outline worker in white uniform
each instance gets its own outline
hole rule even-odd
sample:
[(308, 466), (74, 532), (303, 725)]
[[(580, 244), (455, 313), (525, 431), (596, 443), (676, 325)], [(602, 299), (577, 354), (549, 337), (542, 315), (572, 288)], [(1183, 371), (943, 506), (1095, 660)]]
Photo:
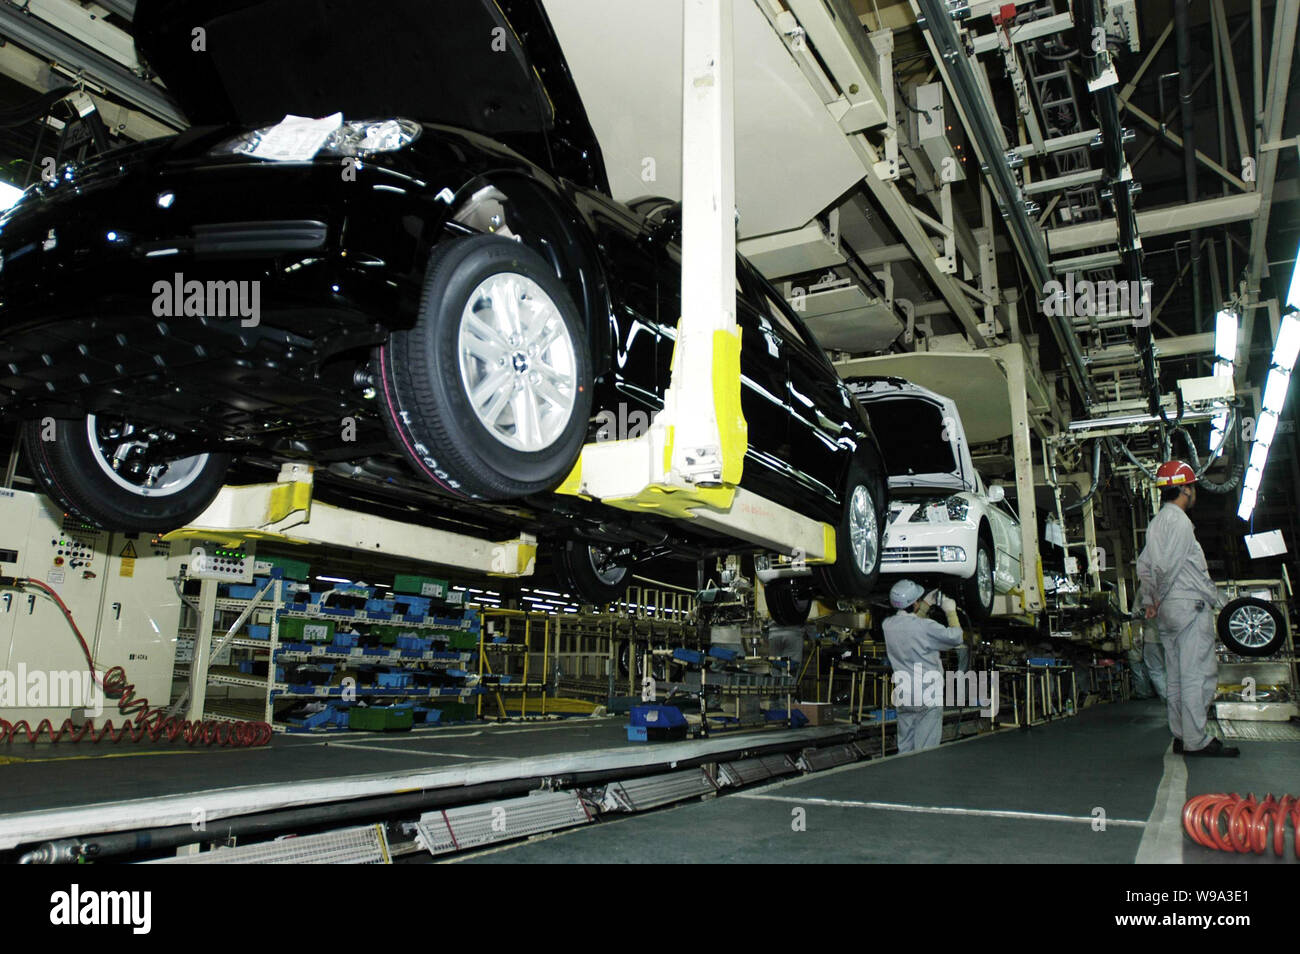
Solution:
[(940, 604), (947, 617), (948, 627), (926, 617), (931, 604), (921, 599), (925, 594), (924, 588), (912, 580), (904, 579), (895, 584), (890, 590), (890, 603), (898, 611), (882, 624), (888, 657), (894, 673), (894, 698), (897, 715), (897, 745), (900, 753), (936, 747), (941, 743), (943, 720), (944, 673), (939, 654), (941, 650), (956, 648), (962, 644), (963, 634), (956, 613), (956, 602), (945, 596)]
[(1196, 474), (1187, 463), (1173, 459), (1158, 467), (1155, 485), (1161, 489), (1163, 505), (1148, 527), (1146, 543), (1137, 563), (1145, 618), (1156, 622), (1165, 657), (1166, 677), (1166, 699), (1174, 751), (1189, 756), (1237, 757), (1239, 750), (1225, 745), (1207, 732), (1208, 710), (1216, 694), (1218, 679), (1214, 617), (1219, 598), (1218, 590), (1209, 575), (1203, 550), (1195, 537), (1194, 527), (1186, 512), (1196, 504)]

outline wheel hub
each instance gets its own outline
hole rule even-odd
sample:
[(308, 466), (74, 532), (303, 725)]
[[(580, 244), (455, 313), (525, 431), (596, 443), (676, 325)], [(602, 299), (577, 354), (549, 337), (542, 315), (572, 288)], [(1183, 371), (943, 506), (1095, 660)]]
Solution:
[(563, 314), (542, 287), (524, 275), (505, 271), (488, 277), (472, 292), (462, 312), (458, 336), (458, 357), (462, 386), (477, 420), (495, 440), (517, 451), (541, 452), (557, 442), (570, 424), (578, 393), (578, 367), (574, 344)]

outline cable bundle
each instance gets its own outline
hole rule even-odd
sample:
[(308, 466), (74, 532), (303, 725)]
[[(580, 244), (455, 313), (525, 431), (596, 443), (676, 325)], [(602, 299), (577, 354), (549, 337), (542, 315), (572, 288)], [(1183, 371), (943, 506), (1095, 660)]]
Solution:
[(1261, 803), (1252, 793), (1244, 798), (1237, 794), (1214, 793), (1195, 796), (1186, 803), (1183, 812), (1183, 821), (1186, 832), (1194, 841), (1208, 848), (1227, 852), (1264, 854), (1271, 838), (1274, 853), (1279, 857), (1286, 856), (1286, 824), (1289, 817), (1295, 834), (1296, 857), (1300, 858), (1300, 800), (1288, 794), (1277, 798), (1269, 793)]

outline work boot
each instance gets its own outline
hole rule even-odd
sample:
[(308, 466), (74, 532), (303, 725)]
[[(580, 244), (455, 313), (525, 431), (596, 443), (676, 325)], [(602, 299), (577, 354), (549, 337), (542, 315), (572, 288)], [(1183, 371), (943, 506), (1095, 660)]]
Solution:
[(1172, 750), (1174, 754), (1184, 754), (1184, 748), (1182, 740), (1176, 737), (1173, 740)]
[(1238, 748), (1226, 746), (1217, 738), (1213, 738), (1204, 748), (1197, 750), (1187, 750), (1184, 755), (1189, 756), (1223, 757), (1228, 758), (1238, 757), (1240, 753)]

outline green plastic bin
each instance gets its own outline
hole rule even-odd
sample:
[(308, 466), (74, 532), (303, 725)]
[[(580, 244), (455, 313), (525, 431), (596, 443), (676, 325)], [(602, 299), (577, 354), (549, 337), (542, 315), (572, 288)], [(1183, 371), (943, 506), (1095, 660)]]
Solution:
[(297, 617), (283, 617), (279, 623), (279, 642), (306, 642), (327, 643), (332, 641), (335, 631), (335, 621)]
[(349, 729), (361, 731), (402, 731), (411, 729), (414, 721), (413, 707), (407, 706), (377, 707), (362, 707), (354, 706), (349, 711)]

